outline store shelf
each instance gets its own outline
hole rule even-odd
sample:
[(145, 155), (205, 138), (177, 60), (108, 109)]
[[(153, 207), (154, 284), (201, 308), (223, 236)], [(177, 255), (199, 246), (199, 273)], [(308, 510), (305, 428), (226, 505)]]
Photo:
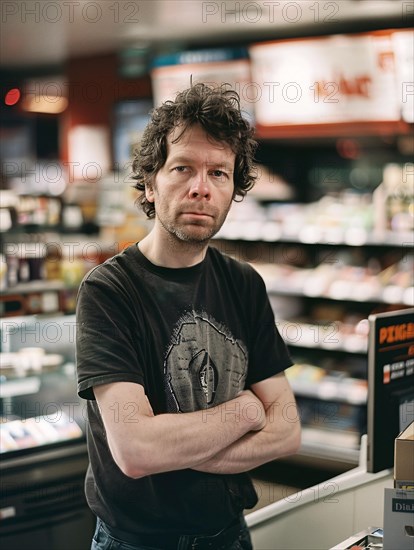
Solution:
[(4, 289), (1, 293), (5, 296), (20, 294), (41, 293), (45, 292), (60, 291), (65, 289), (69, 289), (62, 280), (52, 280), (48, 281), (44, 280), (37, 280), (24, 283), (18, 283), (15, 285)]
[(317, 124), (305, 124), (301, 125), (293, 124), (287, 125), (285, 124), (266, 126), (262, 124), (256, 126), (256, 134), (259, 139), (302, 139), (306, 138), (314, 140), (319, 138), (358, 137), (380, 136), (381, 137), (401, 135), (410, 135), (413, 130), (413, 126), (401, 120), (392, 121), (386, 120), (384, 121), (359, 121), (335, 123)]
[[(8, 380), (2, 380), (0, 386), (0, 397), (1, 399), (17, 397), (18, 396), (34, 394), (38, 393), (41, 383), (39, 377), (31, 376), (33, 377), (25, 377), (20, 379)], [(2, 377), (4, 376), (2, 372)]]
[(254, 267), (263, 277), (268, 293), (289, 296), (298, 296), (328, 300), (366, 303), (399, 304), (410, 306), (414, 305), (414, 287), (410, 285), (404, 287), (395, 283), (381, 284), (381, 273), (369, 274), (369, 270), (363, 267), (338, 266), (326, 264), (314, 269), (310, 268), (300, 268), (284, 265), (259, 264), (255, 263)]
[(236, 240), (253, 242), (258, 241), (273, 243), (286, 243), (313, 244), (333, 246), (345, 246), (356, 247), (363, 246), (390, 247), (403, 246), (408, 249), (414, 247), (414, 241), (412, 232), (401, 232), (383, 231), (378, 233), (357, 227), (345, 229), (341, 228), (325, 228), (315, 225), (309, 225), (297, 226), (288, 230), (279, 223), (271, 221), (244, 220), (243, 222), (228, 220), (214, 238), (218, 240)]
[[(364, 285), (351, 285), (341, 284), (341, 292), (339, 289), (339, 284), (334, 286), (339, 290), (329, 293), (320, 293), (312, 287), (309, 291), (291, 289), (279, 287), (277, 284), (269, 283), (267, 289), (269, 294), (275, 294), (284, 296), (299, 297), (310, 297), (341, 302), (352, 302), (390, 304), (400, 304), (408, 306), (414, 305), (414, 288), (410, 287), (403, 289), (395, 285), (389, 287), (385, 287), (381, 293), (377, 294), (372, 294), (372, 288)], [(367, 294), (364, 293), (367, 289)]]
[[(308, 200), (309, 189), (302, 192), (303, 203), (291, 199), (300, 196), (289, 182), (280, 177), (277, 168), (271, 170), (270, 141), (266, 144), (269, 170), (265, 171), (265, 189), (275, 191), (267, 200), (263, 192), (234, 206), (215, 240), (215, 245), (226, 254), (250, 263), (263, 278), (276, 319), (276, 326), (289, 348), (294, 364), (286, 373), (296, 398), (302, 422), (303, 436), (301, 450), (291, 461), (319, 464), (327, 462), (342, 467), (358, 464), (360, 437), (366, 432), (368, 327), (367, 318), (371, 311), (414, 305), (414, 283), (412, 272), (414, 265), (412, 223), (408, 208), (410, 191), (406, 186), (405, 173), (400, 165), (388, 163), (384, 172), (390, 180), (374, 194), (377, 183), (365, 192), (343, 188), (330, 192), (329, 186), (317, 188), (320, 199)], [(325, 185), (332, 170), (315, 169), (312, 157), (306, 150), (308, 174), (301, 170), (297, 188), (308, 176), (311, 192), (315, 177), (321, 176)], [(281, 161), (282, 174), (290, 173), (295, 151), (300, 146), (292, 141), (287, 169)], [(277, 196), (281, 180), (290, 188), (290, 197), (284, 200)], [(388, 203), (389, 189), (395, 189), (399, 177), (403, 183), (401, 195), (393, 193)], [(325, 149), (337, 147), (335, 141), (325, 140)], [(368, 131), (376, 127), (367, 125), (360, 128), (361, 135)], [(369, 144), (373, 151), (382, 141), (378, 139)], [(344, 186), (351, 177), (351, 169), (343, 178)], [(274, 133), (272, 144), (276, 150), (278, 133)], [(342, 182), (339, 172), (333, 183)], [(389, 125), (389, 130), (394, 137), (396, 129)], [(315, 133), (315, 141), (321, 134)]]
[(277, 327), (286, 343), (290, 346), (297, 346), (310, 349), (316, 349), (330, 351), (339, 351), (349, 353), (359, 353), (366, 354), (368, 347), (367, 335), (362, 332), (359, 333), (355, 331), (355, 326), (353, 332), (348, 326), (346, 332), (341, 332), (341, 326), (343, 323), (339, 321), (319, 323), (306, 323), (292, 320), (280, 320), (276, 322)]
[(367, 402), (368, 388), (366, 380), (360, 380), (348, 377), (344, 375), (340, 377), (338, 376), (325, 375), (313, 380), (298, 380), (288, 374), (289, 382), (296, 396), (307, 397), (326, 401), (351, 404), (352, 405), (361, 405), (365, 406)]
[(77, 285), (67, 285), (64, 281), (59, 280), (55, 281), (31, 281), (27, 283), (20, 283), (4, 290), (0, 299), (0, 309), (2, 317), (13, 318), (24, 315), (42, 314), (46, 315), (71, 313), (75, 310), (77, 290)]
[(326, 431), (304, 427), (302, 427), (302, 443), (298, 454), (303, 457), (314, 459), (315, 461), (324, 460), (331, 460), (354, 465), (358, 464), (359, 456), (359, 447), (360, 439), (359, 434), (349, 434), (339, 433), (335, 431)]

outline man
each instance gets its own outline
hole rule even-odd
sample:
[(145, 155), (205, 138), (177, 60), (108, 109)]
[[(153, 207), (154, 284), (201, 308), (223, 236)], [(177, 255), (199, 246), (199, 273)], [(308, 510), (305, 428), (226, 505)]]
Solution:
[(295, 401), (283, 372), (292, 363), (277, 330), (263, 281), (252, 267), (222, 255), (208, 243), (223, 223), (235, 196), (242, 196), (254, 185), (253, 166), (254, 142), (250, 125), (242, 118), (237, 94), (224, 86), (214, 89), (198, 83), (154, 111), (133, 164), (142, 207), (155, 224), (147, 237), (94, 269), (85, 277), (79, 292), (77, 314), (77, 353), (79, 394), (88, 400), (88, 447), (91, 461), (86, 480), (87, 501), (98, 518), (92, 549), (158, 549), (163, 550), (252, 548), (242, 510), (256, 505), (257, 497), (247, 471), (261, 464), (297, 451), (301, 429), (288, 410)]

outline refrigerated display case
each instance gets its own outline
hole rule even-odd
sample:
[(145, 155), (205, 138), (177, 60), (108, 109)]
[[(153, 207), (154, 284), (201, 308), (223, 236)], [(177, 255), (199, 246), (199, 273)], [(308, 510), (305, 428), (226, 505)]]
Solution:
[(0, 537), (5, 548), (19, 550), (23, 548), (57, 550), (90, 548), (95, 522), (84, 497), (84, 479), (88, 461), (85, 436), (85, 406), (77, 396), (74, 358), (75, 315), (39, 316), (12, 317), (1, 320), (1, 369), (0, 373), (1, 441), (0, 451), (1, 479)]

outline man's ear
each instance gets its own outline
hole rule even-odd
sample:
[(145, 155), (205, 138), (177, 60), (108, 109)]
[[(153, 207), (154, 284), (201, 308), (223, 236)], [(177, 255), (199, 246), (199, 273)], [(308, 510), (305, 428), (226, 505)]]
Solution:
[(147, 183), (145, 186), (145, 196), (148, 202), (154, 202), (154, 197), (153, 184), (151, 183)]

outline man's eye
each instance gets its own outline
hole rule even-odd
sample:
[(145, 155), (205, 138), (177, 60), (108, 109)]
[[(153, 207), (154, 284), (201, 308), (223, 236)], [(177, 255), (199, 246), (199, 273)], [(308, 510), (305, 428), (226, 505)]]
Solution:
[(180, 173), (184, 172), (189, 168), (185, 166), (177, 166), (176, 168), (175, 166), (173, 170), (177, 172), (181, 172)]
[(210, 173), (215, 177), (220, 178), (228, 178), (228, 174), (221, 170), (214, 170)]

